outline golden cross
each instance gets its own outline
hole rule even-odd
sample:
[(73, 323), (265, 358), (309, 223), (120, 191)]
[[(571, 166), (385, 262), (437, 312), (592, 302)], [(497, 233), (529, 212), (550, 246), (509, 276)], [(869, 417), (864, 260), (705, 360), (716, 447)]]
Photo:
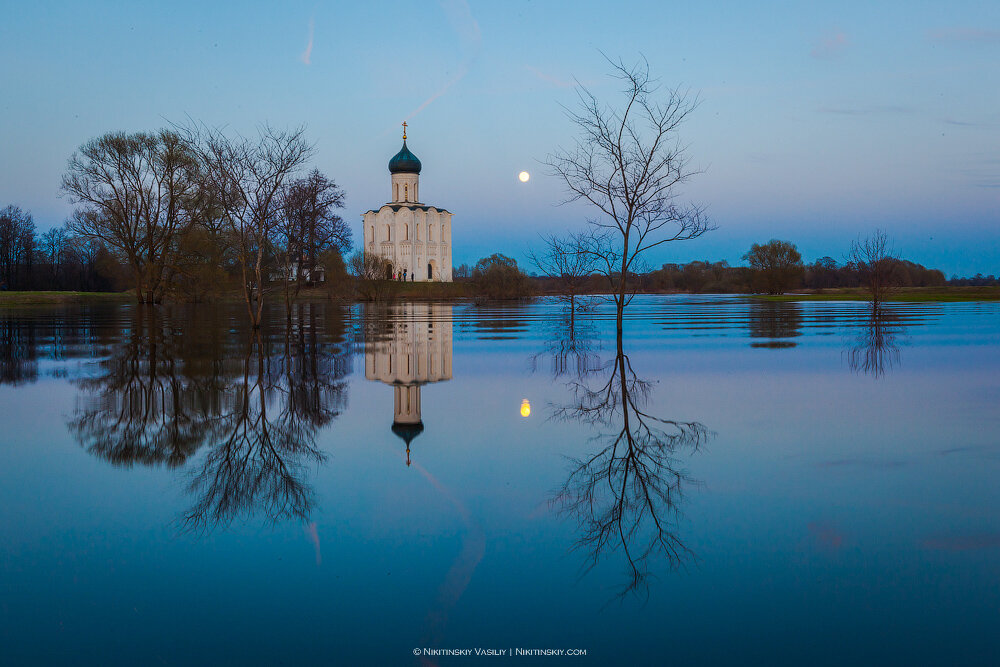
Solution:
[(407, 138), (406, 133), (407, 122), (406, 124), (405, 120), (402, 124), (403, 128), (403, 139), (405, 140)]

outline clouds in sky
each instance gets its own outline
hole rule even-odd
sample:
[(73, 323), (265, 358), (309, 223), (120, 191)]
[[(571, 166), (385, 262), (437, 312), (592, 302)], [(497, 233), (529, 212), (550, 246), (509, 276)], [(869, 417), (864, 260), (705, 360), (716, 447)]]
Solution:
[(818, 59), (830, 59), (838, 56), (849, 46), (850, 41), (847, 35), (843, 31), (835, 30), (822, 36), (810, 52), (811, 57)]

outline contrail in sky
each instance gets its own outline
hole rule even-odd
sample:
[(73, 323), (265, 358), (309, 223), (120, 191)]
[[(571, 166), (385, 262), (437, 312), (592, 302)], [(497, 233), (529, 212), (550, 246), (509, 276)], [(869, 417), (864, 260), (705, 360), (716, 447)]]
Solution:
[(311, 53), (313, 48), (314, 36), (314, 20), (310, 18), (308, 26), (308, 42), (306, 48), (299, 57), (305, 65), (311, 65)]
[[(406, 116), (404, 120), (410, 120), (446, 92), (467, 74), (481, 47), (481, 32), (477, 22), (472, 15), (471, 10), (466, 0), (442, 0), (441, 5), (452, 27), (459, 36), (465, 55), (455, 75), (450, 78), (446, 83)], [(381, 134), (384, 135), (396, 129), (394, 125)]]

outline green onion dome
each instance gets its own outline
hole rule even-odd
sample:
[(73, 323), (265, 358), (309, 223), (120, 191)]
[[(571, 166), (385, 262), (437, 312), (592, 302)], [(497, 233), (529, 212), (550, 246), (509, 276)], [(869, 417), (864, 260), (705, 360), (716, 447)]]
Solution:
[(419, 174), (421, 170), (421, 162), (407, 147), (405, 138), (401, 149), (389, 162), (388, 166), (390, 173), (394, 174), (399, 173), (410, 173)]

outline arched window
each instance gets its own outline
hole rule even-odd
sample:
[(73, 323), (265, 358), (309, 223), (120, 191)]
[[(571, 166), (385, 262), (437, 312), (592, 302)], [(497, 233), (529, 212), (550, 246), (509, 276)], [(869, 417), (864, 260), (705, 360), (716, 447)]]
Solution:
[(421, 240), (420, 228), (419, 223), (417, 223), (416, 228), (416, 240), (419, 241)]
[(409, 240), (408, 229), (408, 224), (404, 224), (404, 239), (402, 240)]
[(431, 223), (428, 227), (428, 241), (433, 243), (434, 239), (434, 227)]
[(404, 184), (404, 201), (408, 201), (408, 184)]
[(385, 225), (385, 239), (387, 242), (391, 242), (391, 229), (390, 225)]
[(370, 231), (370, 241), (373, 242), (376, 240), (375, 235), (375, 230), (374, 226), (371, 226)]

